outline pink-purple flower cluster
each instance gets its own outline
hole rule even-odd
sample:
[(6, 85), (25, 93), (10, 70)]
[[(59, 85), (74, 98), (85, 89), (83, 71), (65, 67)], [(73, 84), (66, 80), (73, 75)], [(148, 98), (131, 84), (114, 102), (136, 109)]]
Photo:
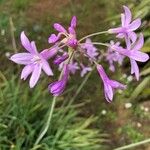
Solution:
[[(59, 33), (55, 34), (51, 34), (47, 41), (51, 44), (53, 44), (52, 47), (45, 49), (38, 53), (34, 40), (30, 42), (24, 32), (21, 33), (21, 41), (22, 45), (28, 52), (15, 54), (10, 58), (14, 63), (25, 65), (22, 71), (21, 75), (21, 79), (26, 80), (31, 73), (31, 77), (29, 83), (30, 88), (33, 88), (39, 80), (42, 70), (49, 76), (53, 76), (53, 72), (49, 64), (49, 59), (53, 60), (53, 64), (57, 66), (61, 72), (59, 80), (49, 84), (48, 88), (50, 92), (53, 96), (57, 96), (61, 95), (64, 91), (66, 86), (69, 79), (69, 76), (79, 72), (81, 77), (84, 77), (88, 72), (92, 71), (92, 66), (96, 65), (97, 70), (103, 82), (104, 88), (104, 94), (107, 101), (109, 102), (113, 101), (114, 89), (125, 89), (127, 86), (122, 84), (117, 81), (109, 79), (109, 78), (100, 62), (101, 60), (107, 61), (109, 65), (109, 69), (114, 72), (115, 70), (115, 63), (122, 65), (125, 57), (129, 58), (131, 65), (131, 74), (135, 74), (137, 80), (139, 80), (139, 70), (137, 62), (145, 62), (150, 58), (147, 54), (140, 51), (143, 46), (144, 42), (144, 38), (142, 33), (138, 36), (134, 31), (139, 28), (141, 24), (141, 20), (139, 19), (131, 20), (132, 18), (131, 12), (127, 6), (123, 6), (124, 12), (121, 16), (121, 22), (123, 24), (119, 27), (110, 29), (105, 33), (113, 34), (117, 34), (116, 38), (121, 38), (125, 40), (126, 46), (122, 47), (119, 41), (115, 42), (111, 41), (110, 44), (103, 43), (97, 42), (92, 42), (89, 37), (99, 34), (93, 34), (86, 36), (79, 40), (77, 38), (76, 31), (77, 24), (77, 20), (75, 16), (71, 19), (70, 25), (67, 30), (60, 24), (56, 23), (54, 25), (54, 29)], [(102, 52), (93, 45), (100, 45), (107, 46), (107, 52)], [(85, 42), (81, 41), (85, 40)]]

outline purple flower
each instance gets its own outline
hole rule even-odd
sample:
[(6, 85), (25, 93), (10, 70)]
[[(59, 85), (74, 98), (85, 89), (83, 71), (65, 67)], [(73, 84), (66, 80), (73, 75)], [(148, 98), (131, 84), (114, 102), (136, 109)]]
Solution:
[(118, 38), (123, 38), (127, 36), (130, 37), (130, 38), (134, 43), (136, 39), (136, 34), (132, 31), (134, 31), (140, 27), (141, 23), (141, 19), (138, 18), (131, 22), (132, 16), (130, 9), (126, 6), (123, 6), (125, 12), (122, 14), (121, 15), (121, 20), (122, 26), (117, 28), (109, 29), (109, 31), (108, 29), (109, 33), (116, 33)]
[[(136, 61), (134, 59), (130, 59), (131, 67), (131, 74), (135, 74), (135, 76), (138, 82), (139, 78), (139, 68)], [(142, 34), (141, 33), (135, 47), (134, 48), (135, 50), (139, 50), (143, 47), (144, 43), (144, 38)], [(135, 44), (133, 43), (132, 45), (129, 38), (127, 38), (126, 41), (127, 49), (131, 49), (133, 47), (131, 46)]]
[(75, 74), (76, 71), (80, 69), (77, 62), (73, 62), (72, 60), (72, 62), (68, 64), (70, 72), (73, 74)]
[(81, 77), (84, 77), (84, 75), (93, 70), (92, 69), (91, 67), (86, 67), (82, 64), (80, 64), (82, 69), (81, 74), (80, 73)]
[(125, 56), (121, 55), (117, 52), (112, 49), (111, 50), (111, 46), (115, 45), (118, 46), (121, 44), (119, 42), (115, 43), (113, 42), (115, 41), (110, 41), (110, 45), (111, 45), (108, 49), (106, 54), (105, 55), (106, 59), (109, 63), (109, 68), (113, 73), (115, 70), (114, 62), (118, 62), (121, 66), (124, 58), (124, 57)]
[(65, 64), (63, 70), (63, 74), (62, 78), (58, 81), (51, 83), (48, 87), (48, 88), (51, 94), (52, 92), (53, 96), (58, 96), (63, 93), (63, 92), (65, 88), (69, 77), (69, 70), (68, 65)]
[(55, 49), (49, 50), (44, 50), (40, 53), (38, 53), (34, 40), (30, 42), (28, 38), (26, 36), (24, 32), (22, 32), (21, 35), (21, 42), (23, 46), (28, 52), (26, 53), (22, 53), (14, 54), (10, 59), (14, 62), (18, 64), (21, 64), (26, 65), (23, 69), (21, 75), (21, 79), (22, 79), (26, 80), (30, 73), (31, 75), (32, 73), (29, 83), (30, 88), (33, 88), (36, 84), (40, 77), (40, 76), (42, 69), (48, 76), (52, 76), (53, 74), (53, 73), (47, 61), (48, 59), (52, 57), (57, 53)]
[(114, 94), (113, 90), (116, 89), (125, 89), (126, 87), (126, 86), (114, 80), (110, 80), (104, 70), (102, 66), (101, 65), (97, 65), (97, 69), (100, 76), (102, 80), (104, 85), (104, 89), (105, 97), (108, 102), (111, 102), (113, 99), (113, 94)]
[(149, 55), (145, 53), (140, 51), (140, 50), (143, 46), (144, 42), (144, 38), (142, 34), (140, 34), (140, 36), (138, 40), (137, 41), (137, 42), (132, 43), (132, 46), (129, 39), (127, 42), (127, 48), (125, 49), (119, 46), (116, 46), (114, 45), (110, 47), (115, 50), (119, 53), (125, 56), (129, 57), (131, 64), (131, 72), (132, 74), (135, 73), (137, 81), (138, 79), (139, 81), (139, 69), (137, 64), (136, 61), (143, 62), (147, 62), (145, 61), (149, 60)]
[(54, 64), (58, 65), (65, 61), (69, 56), (68, 53), (65, 53), (61, 56), (57, 56), (55, 60), (54, 59)]
[(97, 48), (93, 45), (91, 39), (87, 38), (85, 43), (83, 44), (82, 44), (81, 48), (86, 49), (86, 53), (90, 60), (91, 59), (96, 60), (96, 56), (97, 57), (99, 53), (97, 52)]
[(76, 24), (77, 20), (76, 22), (76, 17), (74, 17), (76, 16), (72, 17), (71, 23), (69, 29), (68, 27), (68, 31), (61, 25), (57, 23), (54, 24), (54, 26), (55, 30), (59, 32), (58, 35), (53, 34), (49, 37), (48, 42), (51, 43), (55, 43), (59, 40), (60, 40), (63, 35), (64, 37), (60, 42), (64, 44), (73, 48), (77, 48), (76, 47), (78, 43), (77, 39), (76, 38), (76, 31), (75, 33)]

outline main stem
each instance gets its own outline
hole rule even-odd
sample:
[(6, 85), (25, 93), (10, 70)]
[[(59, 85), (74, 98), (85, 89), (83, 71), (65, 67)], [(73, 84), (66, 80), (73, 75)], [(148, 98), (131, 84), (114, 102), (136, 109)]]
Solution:
[(48, 114), (49, 114), (48, 117), (46, 124), (44, 129), (39, 136), (34, 145), (35, 146), (38, 144), (46, 133), (49, 127), (51, 120), (54, 109), (56, 101), (56, 97), (57, 99), (56, 95), (54, 98), (53, 96), (51, 107)]

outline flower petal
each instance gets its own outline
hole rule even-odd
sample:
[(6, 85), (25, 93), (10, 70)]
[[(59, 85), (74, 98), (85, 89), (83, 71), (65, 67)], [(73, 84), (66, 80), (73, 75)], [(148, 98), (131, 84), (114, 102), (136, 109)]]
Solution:
[(126, 6), (123, 6), (125, 13), (125, 24), (126, 26), (130, 24), (129, 23), (131, 22), (131, 17), (132, 17), (130, 9)]
[(144, 39), (143, 34), (140, 34), (139, 38), (134, 47), (132, 48), (135, 50), (139, 50), (143, 47), (144, 43)]
[(65, 28), (61, 25), (57, 23), (56, 24), (55, 22), (54, 27), (58, 32), (65, 32), (66, 33), (67, 32)]
[(133, 43), (136, 41), (137, 37), (136, 33), (134, 32), (129, 32), (128, 35), (132, 42)]
[(131, 68), (131, 74), (134, 74), (135, 72), (135, 76), (138, 82), (139, 79), (139, 68), (135, 60), (131, 59), (130, 58)]
[(20, 33), (22, 34), (20, 36), (21, 42), (23, 46), (28, 52), (33, 53), (32, 47), (30, 42), (26, 35), (25, 35), (24, 31)]
[(95, 67), (97, 67), (98, 72), (101, 77), (104, 83), (105, 82), (106, 82), (107, 79), (108, 81), (108, 77), (103, 68), (101, 64), (100, 66), (99, 64)]
[(49, 76), (53, 76), (53, 73), (51, 68), (47, 61), (43, 60), (45, 61), (42, 61), (42, 68), (47, 75)]
[(59, 40), (59, 36), (54, 35), (56, 34), (51, 34), (49, 38), (48, 39), (48, 43), (54, 43), (58, 41)]
[(68, 30), (70, 34), (75, 35), (76, 34), (74, 28), (70, 27), (69, 26)]
[(104, 89), (105, 97), (108, 102), (111, 102), (113, 98), (113, 90), (111, 86), (109, 85), (110, 84), (104, 83)]
[(43, 58), (47, 60), (53, 57), (57, 54), (58, 50), (57, 49), (59, 48), (55, 47), (51, 49), (46, 49), (41, 52), (40, 54), (41, 54)]
[(124, 38), (125, 35), (123, 33), (119, 33), (119, 35), (118, 33), (116, 37), (119, 38)]
[(32, 66), (30, 65), (28, 65), (24, 67), (21, 74), (21, 79), (26, 80), (29, 75), (33, 70)]
[(35, 42), (33, 41), (32, 40), (31, 45), (32, 49), (34, 53), (34, 54), (38, 54), (37, 48)]
[(77, 23), (77, 21), (76, 16), (73, 16), (71, 22), (71, 27), (74, 28), (76, 27)]
[(33, 88), (36, 84), (39, 79), (41, 72), (41, 65), (37, 64), (34, 66), (34, 67), (31, 77), (29, 83), (30, 88)]
[(111, 86), (112, 87), (118, 89), (125, 89), (126, 87), (126, 85), (122, 84), (117, 81), (113, 80), (109, 80), (109, 82), (108, 82)]
[(135, 20), (128, 26), (128, 30), (131, 31), (133, 31), (139, 28), (141, 24), (141, 19), (137, 19)]
[(32, 57), (33, 59), (33, 55), (29, 53), (20, 53), (16, 54), (13, 54), (15, 55), (11, 56), (10, 60), (11, 60), (16, 63), (19, 64), (24, 64), (24, 65), (32, 63), (31, 62)]
[(149, 59), (149, 55), (143, 52), (135, 50), (131, 50), (130, 52), (130, 56), (129, 57), (137, 61), (141, 62), (145, 62)]
[(63, 93), (63, 92), (65, 88), (66, 83), (62, 80), (58, 81), (56, 81), (52, 83), (48, 86), (48, 88), (51, 94), (52, 92), (53, 96), (58, 96)]

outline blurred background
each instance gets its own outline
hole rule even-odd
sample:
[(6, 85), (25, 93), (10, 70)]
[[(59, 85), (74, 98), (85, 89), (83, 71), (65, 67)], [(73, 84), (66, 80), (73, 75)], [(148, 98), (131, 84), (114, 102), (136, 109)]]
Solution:
[[(20, 75), (22, 67), (11, 62), (9, 58), (12, 54), (23, 51), (20, 41), (20, 34), (23, 29), (30, 39), (35, 40), (39, 51), (49, 46), (47, 40), (50, 34), (54, 31), (52, 27), (53, 23), (60, 22), (67, 27), (72, 16), (76, 14), (78, 21), (77, 33), (79, 38), (90, 33), (106, 30), (112, 27), (120, 24), (120, 14), (123, 10), (121, 5), (127, 5), (133, 13), (134, 18), (138, 17), (142, 18), (142, 26), (138, 32), (143, 32), (145, 37), (145, 44), (142, 50), (148, 53), (150, 52), (150, 0), (63, 0), (0, 0), (0, 149), (5, 150), (9, 149), (16, 150), (27, 150), (31, 149), (46, 150), (111, 150), (117, 147), (144, 140), (150, 138), (150, 62), (139, 64), (141, 72), (141, 77), (139, 82), (135, 81), (135, 78), (130, 75), (130, 64), (126, 60), (122, 68), (118, 67), (117, 71), (113, 74), (110, 72), (112, 78), (127, 84), (128, 88), (124, 91), (118, 91), (112, 103), (108, 104), (104, 99), (102, 83), (96, 71), (88, 75), (88, 80), (78, 94), (77, 90), (84, 79), (78, 74), (72, 77), (64, 94), (58, 98), (50, 127), (47, 133), (38, 146), (33, 147), (34, 143), (47, 119), (47, 113), (52, 101), (52, 95), (47, 91), (47, 86), (50, 82), (55, 80), (57, 77), (48, 78), (43, 75), (37, 85), (34, 89), (30, 89), (27, 81), (25, 82), (20, 79)], [(92, 39), (103, 42), (111, 40), (114, 36), (99, 36)], [(150, 145), (146, 144), (132, 149), (141, 150), (150, 150)], [(56, 69), (56, 74), (60, 73)]]

